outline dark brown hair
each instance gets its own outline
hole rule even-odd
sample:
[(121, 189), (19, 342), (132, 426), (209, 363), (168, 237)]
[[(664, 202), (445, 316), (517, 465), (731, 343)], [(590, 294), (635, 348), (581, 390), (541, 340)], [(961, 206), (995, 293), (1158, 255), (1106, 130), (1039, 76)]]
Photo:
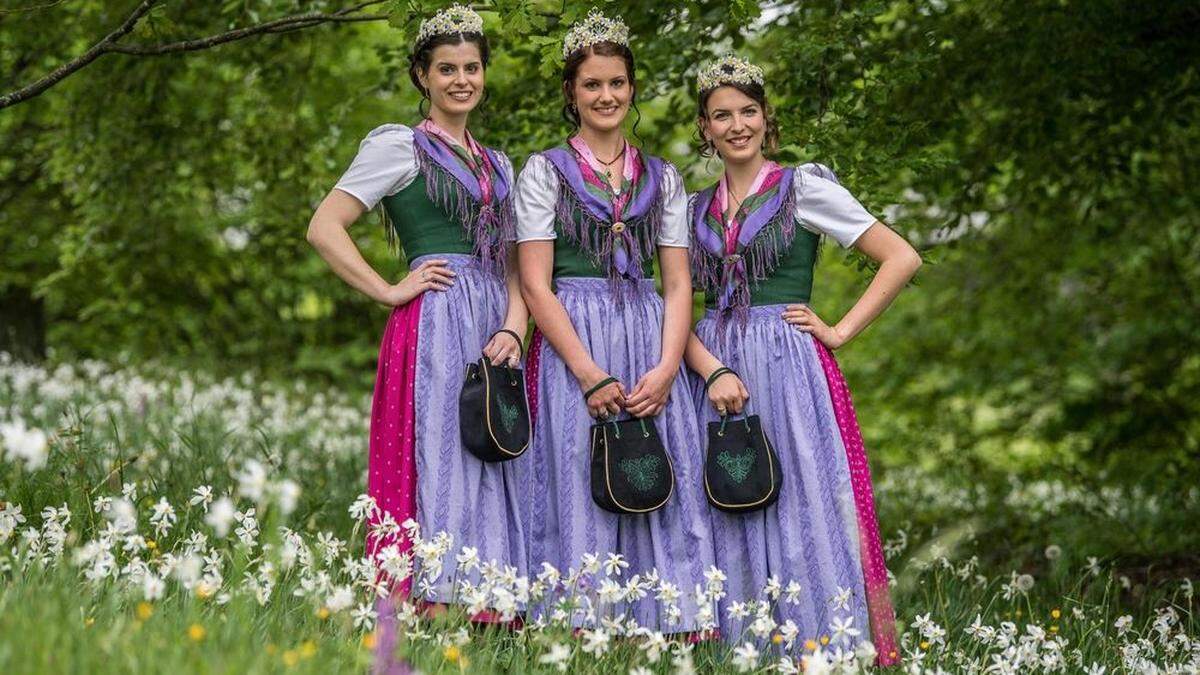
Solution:
[[(698, 95), (698, 118), (708, 120), (707, 104), (710, 96), (721, 87), (726, 86), (734, 88), (754, 101), (762, 109), (765, 121), (765, 131), (762, 149), (764, 155), (770, 156), (778, 150), (779, 134), (778, 126), (772, 109), (767, 101), (764, 85), (754, 83), (746, 84), (730, 82), (705, 90)], [(714, 144), (704, 139), (703, 132), (698, 122), (696, 136), (699, 153), (705, 157), (712, 157), (717, 153)]]
[(633, 91), (631, 107), (635, 114), (632, 130), (640, 145), (642, 140), (636, 131), (641, 115), (637, 105), (637, 87), (634, 55), (628, 46), (606, 41), (602, 41), (577, 50), (566, 58), (562, 71), (562, 92), (565, 100), (561, 110), (563, 118), (577, 130), (581, 127), (581, 121), (573, 96), (574, 85), (579, 69), (586, 59), (591, 55), (617, 57), (624, 61), (626, 68), (626, 74)]
[[(480, 59), (486, 72), (490, 57), (490, 49), (486, 36), (481, 33), (467, 33), (441, 34), (435, 35), (416, 45), (413, 52), (408, 56), (409, 64), (408, 73), (413, 84), (422, 95), (422, 101), (417, 105), (422, 118), (427, 117), (427, 113), (422, 107), (429, 101), (429, 94), (425, 87), (421, 84), (419, 74), (427, 74), (432, 63), (432, 56), (435, 49), (440, 46), (454, 46), (467, 42), (475, 44), (480, 52)], [(489, 92), (485, 89), (480, 105), (487, 101)]]

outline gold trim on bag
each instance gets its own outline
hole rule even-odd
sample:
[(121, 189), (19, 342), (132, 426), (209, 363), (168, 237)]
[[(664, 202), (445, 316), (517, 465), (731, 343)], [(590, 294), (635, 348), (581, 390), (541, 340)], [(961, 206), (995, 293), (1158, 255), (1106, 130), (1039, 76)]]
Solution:
[(773, 448), (762, 427), (760, 419), (760, 434), (766, 446), (769, 469), (771, 480), (771, 486), (764, 497), (756, 501), (743, 504), (727, 504), (719, 500), (713, 496), (709, 483), (707, 467), (707, 461), (705, 462), (704, 481), (706, 494), (713, 503), (721, 507), (735, 509), (750, 508), (761, 504), (770, 498), (771, 494), (775, 491), (777, 483), (775, 468), (773, 460), (774, 455)]
[(670, 487), (668, 493), (662, 501), (651, 507), (644, 509), (636, 509), (627, 507), (618, 501), (612, 491), (609, 473), (609, 465), (607, 428), (603, 428), (604, 455), (604, 468), (606, 488), (610, 499), (615, 505), (629, 513), (647, 513), (658, 509), (665, 505), (670, 499), (673, 494), (674, 483), (673, 463), (668, 452), (663, 447), (663, 454), (667, 458), (670, 481)]
[[(521, 456), (526, 450), (532, 438), (533, 432), (527, 398), (525, 402), (528, 434), (527, 442), (517, 451), (511, 451), (504, 447), (496, 437), (493, 431), (491, 415), (492, 399), (490, 372), (485, 362), (481, 368), (485, 385), (485, 423), (488, 433), (497, 449), (513, 458)], [(526, 392), (521, 391), (523, 398)]]

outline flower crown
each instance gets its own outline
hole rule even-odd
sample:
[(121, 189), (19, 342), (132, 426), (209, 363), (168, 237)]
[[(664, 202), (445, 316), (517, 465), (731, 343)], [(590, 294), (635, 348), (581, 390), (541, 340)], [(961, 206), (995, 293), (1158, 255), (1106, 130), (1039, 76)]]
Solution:
[(698, 92), (702, 93), (725, 84), (741, 84), (745, 85), (756, 84), (760, 86), (764, 85), (764, 77), (762, 69), (746, 60), (732, 55), (726, 55), (702, 68), (697, 77)]
[(577, 51), (601, 42), (609, 42), (628, 47), (629, 29), (620, 18), (610, 19), (601, 14), (597, 9), (593, 8), (585, 19), (572, 25), (564, 39), (563, 46), (563, 56), (564, 60)]
[(483, 21), (481, 16), (470, 8), (456, 4), (438, 12), (433, 16), (423, 21), (420, 26), (416, 42), (417, 46), (434, 36), (476, 33), (483, 34)]

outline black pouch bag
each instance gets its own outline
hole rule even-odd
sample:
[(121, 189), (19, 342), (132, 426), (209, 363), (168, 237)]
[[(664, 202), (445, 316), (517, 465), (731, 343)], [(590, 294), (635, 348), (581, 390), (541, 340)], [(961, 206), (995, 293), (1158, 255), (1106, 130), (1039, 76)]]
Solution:
[(762, 429), (760, 416), (752, 415), (738, 422), (732, 422), (726, 417), (708, 424), (708, 445), (705, 463), (705, 489), (709, 502), (717, 509), (733, 513), (742, 513), (766, 508), (777, 501), (782, 483), (778, 457), (772, 445)]
[(468, 451), (481, 460), (487, 462), (507, 461), (521, 456), (529, 446), (531, 430), (523, 370), (516, 368), (492, 365), (485, 356), (478, 361), (467, 365), (464, 383), (459, 397), (459, 413), (461, 440)]
[(674, 484), (673, 467), (652, 420), (631, 419), (622, 421), (604, 421), (591, 426), (591, 471), (590, 478), (593, 501), (604, 510), (619, 514), (640, 514), (652, 512), (664, 506), (672, 495)]

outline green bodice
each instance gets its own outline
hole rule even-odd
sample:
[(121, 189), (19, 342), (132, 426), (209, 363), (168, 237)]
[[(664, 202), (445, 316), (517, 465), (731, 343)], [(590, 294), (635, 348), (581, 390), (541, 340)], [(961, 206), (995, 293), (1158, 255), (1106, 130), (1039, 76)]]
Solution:
[[(556, 219), (555, 228), (553, 277), (596, 277), (607, 278), (607, 272), (594, 262), (589, 255), (568, 238), (560, 221)], [(651, 257), (642, 261), (643, 278), (653, 279), (653, 258)]]
[[(769, 277), (757, 283), (750, 281), (750, 306), (778, 304), (807, 303), (811, 300), (814, 267), (816, 262), (820, 237), (797, 223), (796, 232), (791, 245)], [(705, 291), (705, 307), (716, 308), (719, 292)]]
[(474, 254), (473, 247), (463, 226), (427, 197), (426, 190), (426, 179), (419, 171), (412, 183), (395, 194), (383, 198), (382, 203), (392, 227), (408, 261), (427, 254)]

